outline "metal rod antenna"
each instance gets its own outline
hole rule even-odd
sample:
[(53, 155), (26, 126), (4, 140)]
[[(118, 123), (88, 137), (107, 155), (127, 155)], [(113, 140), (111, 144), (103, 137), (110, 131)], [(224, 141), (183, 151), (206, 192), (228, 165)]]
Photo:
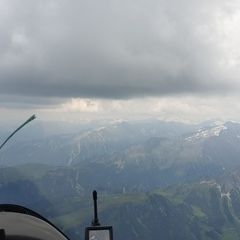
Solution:
[(10, 135), (1, 145), (0, 148), (1, 151), (2, 148), (14, 134), (17, 132), (27, 124), (37, 118), (35, 117), (37, 116), (33, 115), (21, 125), (12, 133)]
[(98, 217), (97, 202), (97, 192), (95, 189), (93, 192), (94, 209), (94, 218), (92, 222), (92, 226), (98, 226), (100, 225)]

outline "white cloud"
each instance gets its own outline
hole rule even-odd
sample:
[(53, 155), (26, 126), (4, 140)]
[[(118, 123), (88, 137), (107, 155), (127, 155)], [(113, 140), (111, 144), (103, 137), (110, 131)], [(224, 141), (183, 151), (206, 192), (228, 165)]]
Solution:
[(68, 102), (62, 104), (59, 110), (60, 111), (65, 112), (98, 112), (100, 107), (98, 101), (96, 101), (88, 99), (71, 99), (70, 101), (66, 101)]

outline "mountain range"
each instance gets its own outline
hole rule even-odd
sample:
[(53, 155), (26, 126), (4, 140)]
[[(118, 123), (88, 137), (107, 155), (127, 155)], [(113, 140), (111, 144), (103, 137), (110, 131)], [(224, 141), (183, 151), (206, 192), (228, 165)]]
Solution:
[(0, 154), (0, 202), (7, 202), (21, 204), (38, 211), (58, 225), (73, 239), (83, 239), (83, 228), (91, 222), (92, 205), (91, 198), (91, 191), (96, 188), (100, 195), (100, 215), (104, 223), (113, 224), (116, 239), (175, 239), (230, 240), (239, 238), (240, 208), (240, 159), (240, 124), (235, 122), (208, 122), (196, 125), (162, 121), (153, 119), (142, 121), (120, 121), (83, 127), (79, 127), (77, 132), (48, 135), (41, 135), (13, 141)]

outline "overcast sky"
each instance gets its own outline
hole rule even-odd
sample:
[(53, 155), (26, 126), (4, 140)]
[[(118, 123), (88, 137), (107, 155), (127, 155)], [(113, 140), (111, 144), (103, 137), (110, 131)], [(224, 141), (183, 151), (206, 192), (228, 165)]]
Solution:
[(110, 117), (114, 118), (135, 117), (157, 117), (167, 120), (200, 121), (213, 118), (240, 120), (240, 95), (240, 72), (240, 0), (234, 0), (110, 0), (0, 0), (0, 121), (27, 117), (32, 113), (37, 113), (38, 117), (44, 120), (72, 120)]

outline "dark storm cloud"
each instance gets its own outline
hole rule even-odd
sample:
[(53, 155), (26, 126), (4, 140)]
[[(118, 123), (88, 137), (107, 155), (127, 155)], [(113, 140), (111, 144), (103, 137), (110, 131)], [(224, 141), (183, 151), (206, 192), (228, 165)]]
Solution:
[(235, 13), (237, 1), (229, 1), (159, 0), (142, 1), (136, 0), (124, 0), (118, 1), (106, 0), (102, 1), (86, 0), (72, 1), (62, 0), (11, 0), (3, 0), (0, 4), (0, 94), (34, 96), (41, 98), (64, 97), (127, 98), (143, 96), (153, 96), (184, 93), (192, 93), (221, 92), (235, 87), (236, 69), (231, 66), (226, 66), (229, 59), (228, 53), (224, 47), (228, 44), (222, 34), (221, 23)]

